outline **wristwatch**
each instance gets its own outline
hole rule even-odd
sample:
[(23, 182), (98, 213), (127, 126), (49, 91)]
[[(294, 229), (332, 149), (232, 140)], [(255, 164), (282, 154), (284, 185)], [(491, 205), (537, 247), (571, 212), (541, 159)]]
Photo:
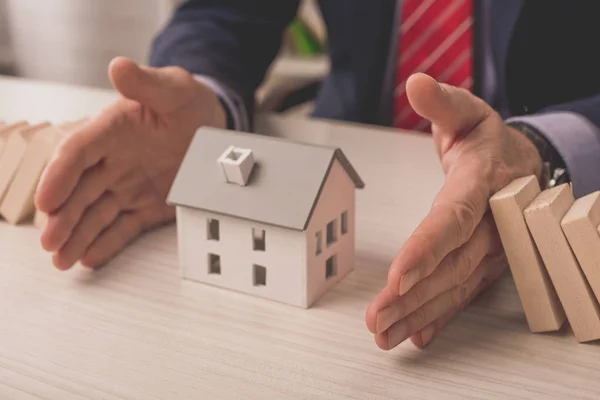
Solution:
[(531, 141), (537, 149), (543, 162), (542, 180), (543, 190), (554, 187), (561, 184), (570, 182), (570, 178), (567, 169), (566, 165), (562, 157), (556, 149), (540, 131), (530, 124), (520, 121), (511, 121), (506, 124), (519, 131)]

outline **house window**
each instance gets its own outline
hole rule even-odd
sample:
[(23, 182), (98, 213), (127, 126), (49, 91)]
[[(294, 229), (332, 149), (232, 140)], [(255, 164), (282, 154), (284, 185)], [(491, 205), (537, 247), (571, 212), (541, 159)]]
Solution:
[(265, 267), (258, 265), (254, 264), (256, 265), (253, 265), (253, 282), (254, 286), (266, 286), (266, 276), (267, 272)]
[(258, 251), (265, 251), (266, 247), (266, 235), (265, 230), (261, 229), (252, 228), (253, 242), (253, 250)]
[(327, 244), (328, 246), (336, 242), (337, 238), (337, 220), (333, 220), (327, 224), (326, 234), (326, 238)]
[(327, 259), (326, 264), (325, 272), (326, 276), (326, 280), (337, 275), (337, 257), (338, 256), (334, 255)]
[(207, 218), (207, 239), (209, 240), (213, 240), (218, 241), (220, 237), (219, 226), (219, 220), (209, 218), (208, 220)]
[(209, 274), (213, 274), (220, 275), (221, 273), (221, 266), (220, 255), (210, 254), (208, 256), (208, 270)]
[(321, 254), (322, 250), (322, 231), (318, 231), (316, 234), (316, 255), (317, 255)]
[(345, 211), (341, 214), (341, 234), (343, 235), (347, 233), (348, 231), (348, 213), (349, 212)]

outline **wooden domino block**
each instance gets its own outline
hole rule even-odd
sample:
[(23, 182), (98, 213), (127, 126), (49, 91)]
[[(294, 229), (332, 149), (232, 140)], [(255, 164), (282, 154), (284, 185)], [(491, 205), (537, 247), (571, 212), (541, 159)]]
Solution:
[(67, 135), (70, 134), (82, 126), (89, 121), (89, 117), (85, 117), (78, 120), (72, 121), (68, 121), (61, 124), (57, 125), (57, 128)]
[(493, 195), (490, 200), (490, 206), (516, 287), (525, 313), (529, 328), (531, 332), (543, 332), (559, 330), (566, 318), (564, 310), (525, 221), (523, 211), (540, 192), (540, 187), (536, 176), (518, 178)]
[(29, 126), (28, 122), (22, 121), (0, 127), (0, 158), (2, 154), (7, 141), (10, 136), (13, 132), (21, 130)]
[(3, 153), (0, 156), (0, 202), (3, 199), (16, 173), (30, 141), (35, 134), (37, 132), (46, 128), (51, 125), (47, 122), (44, 122), (39, 124), (25, 128), (11, 133), (5, 144)]
[(62, 133), (54, 126), (49, 125), (42, 129), (38, 130), (29, 141), (17, 171), (5, 195), (0, 204), (0, 215), (7, 221), (12, 224), (17, 224), (21, 222), (25, 219), (33, 216), (35, 210), (34, 203), (34, 196), (39, 180), (48, 160), (59, 141), (62, 137)]
[(544, 191), (535, 198), (524, 211), (526, 221), (565, 311), (576, 338), (580, 342), (600, 339), (600, 308), (594, 295), (562, 229), (561, 222), (574, 203), (574, 199), (571, 187), (567, 183)]
[(600, 234), (598, 234), (598, 227), (600, 224), (600, 190), (576, 200), (561, 222), (563, 230), (596, 298), (600, 300)]

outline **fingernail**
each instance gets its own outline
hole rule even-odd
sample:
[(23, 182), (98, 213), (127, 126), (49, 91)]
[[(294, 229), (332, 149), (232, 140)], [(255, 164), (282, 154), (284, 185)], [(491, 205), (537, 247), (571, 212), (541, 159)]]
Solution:
[(419, 278), (418, 275), (418, 270), (414, 269), (410, 269), (401, 276), (398, 294), (403, 295), (409, 291), (417, 282)]
[(408, 335), (407, 329), (407, 325), (404, 323), (398, 323), (390, 328), (388, 331), (388, 344), (390, 349), (396, 346), (407, 339)]
[(386, 330), (394, 323), (397, 321), (395, 310), (388, 306), (379, 311), (377, 315), (376, 328), (376, 332), (379, 334), (383, 333)]

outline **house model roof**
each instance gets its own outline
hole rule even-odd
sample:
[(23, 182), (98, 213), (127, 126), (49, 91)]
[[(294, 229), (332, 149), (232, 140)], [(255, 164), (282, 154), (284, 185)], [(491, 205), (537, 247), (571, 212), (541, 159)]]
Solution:
[[(189, 207), (303, 231), (307, 226), (316, 203), (334, 160), (339, 161), (357, 188), (364, 188), (364, 183), (340, 149), (318, 145), (305, 144), (257, 134), (238, 132), (207, 127), (201, 127), (196, 133), (182, 162), (167, 199), (168, 204)], [(246, 186), (226, 182), (218, 161), (231, 146), (241, 149), (251, 150), (254, 165)]]

